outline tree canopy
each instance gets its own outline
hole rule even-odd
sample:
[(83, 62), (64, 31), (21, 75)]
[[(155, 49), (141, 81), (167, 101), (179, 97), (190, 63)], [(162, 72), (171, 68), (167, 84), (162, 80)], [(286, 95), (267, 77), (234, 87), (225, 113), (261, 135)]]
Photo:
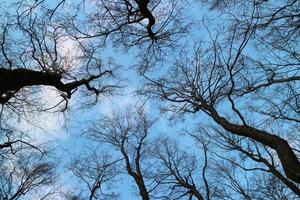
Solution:
[[(259, 0), (227, 1), (211, 0), (200, 1), (164, 0), (14, 0), (0, 2), (0, 172), (0, 199), (10, 200), (19, 199), (111, 199), (134, 198), (146, 200), (153, 199), (196, 199), (201, 200), (228, 199), (298, 199), (300, 195), (300, 142), (299, 135), (300, 109), (299, 72), (300, 66), (299, 41), (300, 25), (300, 1), (294, 0), (269, 1)], [(56, 130), (47, 130), (46, 124), (54, 119), (65, 125)], [(50, 135), (62, 132), (63, 127), (68, 131), (68, 138), (51, 140)], [(127, 96), (130, 102), (123, 105), (119, 98)], [(105, 100), (114, 102), (105, 106)]]

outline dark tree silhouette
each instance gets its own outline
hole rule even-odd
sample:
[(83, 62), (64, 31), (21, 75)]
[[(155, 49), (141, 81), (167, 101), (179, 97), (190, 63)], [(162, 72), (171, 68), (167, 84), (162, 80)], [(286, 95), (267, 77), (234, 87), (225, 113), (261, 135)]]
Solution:
[(88, 198), (89, 200), (98, 199), (115, 199), (119, 196), (113, 192), (108, 192), (113, 188), (112, 185), (116, 180), (116, 176), (120, 173), (118, 162), (121, 160), (113, 160), (111, 155), (107, 154), (103, 154), (101, 153), (103, 150), (95, 148), (95, 149), (91, 150), (85, 154), (81, 154), (75, 158), (70, 164), (68, 168), (74, 175), (76, 177), (87, 186)]
[(103, 144), (109, 144), (112, 148), (116, 148), (121, 157), (125, 163), (125, 168), (128, 175), (132, 177), (135, 183), (138, 188), (140, 196), (144, 200), (149, 200), (150, 198), (149, 190), (146, 185), (146, 181), (144, 173), (146, 167), (142, 165), (142, 161), (147, 153), (147, 138), (149, 134), (149, 130), (154, 122), (148, 118), (146, 114), (142, 108), (129, 108), (125, 114), (118, 113), (114, 113), (113, 117), (105, 117), (100, 119), (98, 124), (95, 123), (90, 130), (86, 133), (88, 138), (94, 141), (99, 142)]
[[(159, 184), (155, 192), (155, 196), (158, 200), (159, 198), (172, 199), (179, 199), (186, 198), (191, 199), (195, 198), (199, 200), (210, 199), (210, 195), (209, 193), (210, 189), (207, 181), (205, 172), (207, 163), (207, 150), (204, 145), (204, 166), (201, 168), (199, 165), (199, 158), (195, 154), (186, 152), (180, 149), (177, 142), (168, 138), (160, 139), (155, 142), (154, 155), (158, 159), (158, 163), (156, 164), (154, 173), (155, 175), (155, 179)], [(205, 191), (204, 189), (203, 193), (200, 189), (200, 184), (202, 181), (199, 177), (203, 178)]]
[[(40, 156), (34, 152), (32, 153), (24, 153), (20, 154), (18, 158), (11, 158), (10, 161), (4, 160), (1, 159), (1, 165), (0, 188), (0, 195), (1, 199), (6, 200), (13, 200), (20, 199), (26, 197), (30, 197), (35, 191), (43, 189), (43, 187), (51, 187), (51, 186), (55, 181), (55, 168), (54, 163), (47, 161), (42, 161)], [(46, 199), (56, 192), (49, 190), (46, 188), (44, 195), (43, 193), (41, 199)]]
[[(208, 116), (225, 130), (233, 134), (251, 139), (262, 144), (266, 147), (275, 150), (287, 177), (296, 183), (300, 183), (300, 165), (297, 151), (286, 138), (298, 122), (298, 71), (299, 61), (297, 51), (299, 44), (294, 26), (295, 14), (299, 9), (299, 1), (285, 1), (276, 5), (266, 1), (259, 2), (245, 1), (246, 3), (234, 3), (228, 0), (229, 4), (217, 3), (212, 5), (224, 11), (224, 20), (228, 20), (224, 28), (228, 31), (222, 35), (218, 33), (215, 39), (209, 29), (211, 40), (210, 44), (204, 45), (197, 49), (194, 56), (187, 53), (177, 60), (166, 77), (159, 79), (146, 76), (149, 81), (149, 92), (171, 103), (173, 110), (182, 114), (187, 113), (194, 113), (200, 111)], [(286, 124), (276, 130), (268, 128), (271, 123), (274, 128), (280, 124)], [(221, 107), (227, 107), (225, 113), (221, 111)]]
[[(160, 100), (163, 113), (171, 114), (172, 123), (181, 117), (187, 119), (183, 133), (180, 137), (169, 138), (161, 135), (153, 128), (157, 119), (138, 106), (130, 107), (126, 111), (116, 110), (113, 115), (103, 116), (82, 134), (92, 145), (88, 145), (88, 152), (82, 151), (67, 167), (79, 181), (82, 193), (65, 191), (61, 198), (70, 199), (118, 199), (113, 186), (125, 174), (128, 179), (133, 180), (139, 195), (143, 199), (218, 199), (296, 199), (300, 197), (299, 100), (300, 61), (299, 46), (300, 2), (296, 0), (246, 0), (242, 1), (228, 0), (177, 1), (167, 0), (114, 0), (80, 1), (60, 0), (54, 2), (46, 0), (18, 0), (13, 2), (5, 1), (0, 6), (0, 51), (0, 199), (12, 199), (33, 198), (35, 191), (44, 192), (43, 188), (53, 186), (56, 178), (55, 165), (46, 154), (45, 148), (23, 129), (24, 120), (33, 127), (44, 128), (36, 119), (43, 113), (57, 112), (65, 114), (70, 107), (89, 108), (105, 97), (124, 87), (119, 83), (127, 78), (127, 70), (123, 70), (123, 60), (119, 66), (108, 54), (114, 50), (128, 55), (144, 82), (139, 91), (139, 95), (157, 105)], [(56, 191), (45, 192), (37, 198), (51, 199)], [(45, 100), (44, 96), (49, 88), (55, 91), (55, 97)], [(181, 142), (188, 144), (191, 149), (182, 149)], [(205, 15), (201, 24), (198, 16)], [(103, 148), (93, 150), (94, 144)], [(205, 13), (195, 14), (198, 8)], [(207, 34), (201, 37), (203, 27)], [(171, 130), (176, 134), (180, 131)]]

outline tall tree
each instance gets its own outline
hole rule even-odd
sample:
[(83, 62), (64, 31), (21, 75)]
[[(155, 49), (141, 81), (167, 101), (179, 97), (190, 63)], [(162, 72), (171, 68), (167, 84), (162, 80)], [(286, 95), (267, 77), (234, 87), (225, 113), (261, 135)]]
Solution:
[(95, 123), (91, 128), (86, 134), (88, 138), (94, 141), (100, 142), (100, 144), (107, 144), (118, 151), (124, 163), (124, 166), (128, 175), (133, 179), (139, 191), (140, 196), (144, 200), (150, 200), (150, 189), (147, 187), (146, 182), (147, 181), (145, 173), (146, 169), (143, 163), (149, 148), (148, 144), (149, 130), (155, 121), (149, 119), (143, 108), (128, 108), (128, 110), (123, 114), (115, 112), (112, 117), (104, 117), (99, 120), (99, 123)]
[[(125, 70), (107, 55), (113, 50), (130, 52), (126, 55), (133, 59), (130, 65), (137, 66), (144, 80), (140, 94), (151, 98), (155, 104), (162, 100), (162, 111), (172, 111), (174, 119), (186, 116), (185, 133), (194, 139), (195, 143), (189, 143), (193, 152), (179, 147), (180, 138), (170, 139), (161, 136), (155, 139), (150, 131), (155, 121), (141, 108), (131, 107), (124, 113), (117, 111), (112, 115), (104, 116), (83, 134), (90, 142), (103, 145), (104, 149), (93, 149), (87, 154), (82, 153), (69, 165), (69, 169), (82, 183), (83, 194), (66, 195), (66, 199), (88, 199), (117, 198), (111, 186), (125, 172), (134, 183), (139, 194), (142, 199), (260, 199), (295, 199), (300, 197), (299, 122), (299, 67), (300, 63), (299, 46), (300, 2), (296, 0), (270, 1), (250, 0), (238, 1), (203, 0), (200, 9), (198, 1), (144, 0), (119, 0), (81, 1), (18, 0), (1, 2), (0, 15), (0, 166), (2, 173), (0, 177), (0, 198), (7, 199), (30, 198), (33, 192), (54, 183), (56, 165), (37, 155), (45, 152), (32, 136), (23, 129), (23, 122), (42, 128), (34, 119), (44, 113), (66, 111), (74, 104), (81, 108), (96, 104), (98, 100), (121, 88), (121, 75), (127, 76)], [(198, 27), (205, 29), (207, 33), (198, 43)], [(193, 11), (205, 10), (202, 24)], [(188, 114), (192, 114), (201, 124), (196, 123)], [(183, 36), (188, 31), (187, 27), (192, 28), (191, 34)], [(44, 199), (54, 197), (47, 193)], [(50, 97), (46, 97), (49, 90), (53, 93)]]
[[(223, 27), (227, 32), (218, 32), (215, 38), (208, 28), (212, 42), (204, 44), (194, 51), (194, 56), (188, 51), (174, 62), (166, 75), (160, 79), (148, 74), (144, 75), (148, 81), (148, 92), (170, 103), (168, 108), (180, 114), (201, 112), (207, 115), (214, 122), (230, 133), (253, 140), (276, 152), (286, 176), (296, 183), (300, 183), (300, 176), (299, 149), (288, 139), (296, 136), (295, 130), (297, 130), (299, 120), (298, 105), (299, 88), (298, 81), (299, 59), (297, 52), (299, 45), (299, 41), (294, 26), (294, 21), (299, 19), (294, 14), (299, 12), (299, 1), (284, 1), (279, 4), (268, 2), (245, 1), (245, 3), (230, 4), (220, 7), (224, 10)], [(224, 14), (230, 12), (229, 16)], [(285, 27), (283, 32), (283, 23)]]

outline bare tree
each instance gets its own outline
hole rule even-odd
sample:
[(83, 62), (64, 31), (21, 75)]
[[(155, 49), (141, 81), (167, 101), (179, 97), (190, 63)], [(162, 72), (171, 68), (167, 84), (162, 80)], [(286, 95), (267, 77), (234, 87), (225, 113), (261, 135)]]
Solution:
[[(66, 21), (61, 21), (68, 24), (68, 32), (72, 34), (73, 37), (78, 39), (83, 38), (92, 38), (99, 37), (105, 39), (99, 44), (113, 43), (119, 46), (123, 44), (125, 49), (126, 48), (147, 43), (153, 46), (167, 42), (175, 38), (180, 34), (186, 32), (186, 26), (181, 18), (181, 12), (182, 2), (177, 0), (175, 1), (166, 0), (162, 1), (152, 0), (118, 0), (114, 1), (103, 0), (94, 2), (90, 5), (81, 3), (76, 5), (74, 9), (70, 11), (70, 16), (66, 17)], [(88, 10), (88, 12), (81, 12), (84, 10)]]
[[(197, 143), (190, 152), (182, 149), (175, 140), (161, 138), (154, 140), (149, 134), (155, 120), (149, 119), (143, 108), (129, 108), (126, 113), (116, 112), (111, 116), (103, 117), (83, 134), (92, 141), (110, 148), (109, 154), (97, 149), (77, 157), (68, 167), (81, 182), (85, 193), (64, 197), (71, 199), (98, 199), (117, 198), (111, 185), (121, 173), (120, 166), (124, 167), (126, 173), (134, 182), (142, 199), (158, 198), (167, 199), (281, 199), (295, 199), (300, 197), (299, 98), (299, 69), (300, 63), (299, 46), (300, 3), (296, 0), (271, 1), (255, 0), (235, 1), (208, 0), (204, 1), (222, 20), (214, 23), (205, 18), (203, 22), (209, 39), (195, 48), (185, 44), (197, 38), (182, 39), (182, 34), (187, 32), (187, 25), (195, 20), (183, 14), (185, 2), (180, 0), (124, 0), (76, 1), (60, 0), (55, 3), (45, 0), (19, 0), (1, 4), (0, 13), (0, 137), (1, 199), (19, 199), (53, 183), (55, 165), (37, 156), (37, 153), (44, 153), (42, 146), (37, 144), (22, 127), (21, 121), (25, 121), (37, 127), (34, 118), (44, 112), (66, 111), (72, 103), (84, 107), (96, 104), (98, 99), (111, 94), (120, 87), (119, 66), (103, 52), (107, 50), (132, 50), (133, 65), (138, 65), (145, 82), (141, 94), (164, 100), (163, 111), (171, 111), (173, 119), (199, 113), (202, 127), (213, 127), (207, 131), (188, 133)], [(44, 95), (50, 87), (56, 96), (45, 101)], [(161, 72), (148, 70), (149, 66), (162, 63)], [(178, 56), (174, 47), (184, 45)], [(50, 192), (41, 199), (51, 198)], [(79, 102), (72, 100), (80, 95)]]
[[(25, 131), (19, 134), (19, 129), (23, 128), (17, 124), (24, 120), (35, 126), (42, 126), (35, 123), (34, 117), (42, 112), (66, 111), (69, 107), (70, 99), (77, 95), (83, 96), (83, 101), (79, 103), (81, 107), (97, 103), (99, 97), (111, 94), (119, 85), (115, 82), (116, 78), (115, 74), (119, 66), (113, 63), (110, 58), (102, 57), (102, 51), (106, 48), (107, 38), (115, 45), (121, 41), (124, 47), (128, 48), (150, 41), (150, 48), (158, 46), (158, 41), (170, 41), (172, 36), (185, 31), (178, 26), (179, 10), (175, 10), (177, 3), (173, 1), (129, 1), (125, 0), (115, 1), (102, 1), (86, 4), (92, 6), (87, 14), (84, 7), (85, 1), (68, 1), (62, 0), (55, 3), (44, 0), (33, 1), (27, 0), (1, 3), (1, 13), (0, 34), (0, 104), (1, 108), (0, 117), (0, 156), (6, 158), (28, 148), (40, 151), (38, 147)], [(141, 176), (141, 172), (138, 159), (141, 153), (139, 148), (136, 157), (136, 170), (129, 170), (129, 155), (122, 154), (127, 157), (128, 173), (134, 177), (145, 198), (147, 194), (146, 187)], [(91, 190), (90, 198), (94, 198), (101, 187), (103, 177), (99, 174)], [(43, 96), (47, 92), (44, 88), (51, 88), (56, 93), (56, 97), (44, 101)], [(27, 189), (20, 188), (16, 195), (27, 193)], [(93, 173), (91, 168), (85, 165), (87, 173)], [(1, 168), (7, 165), (8, 160), (4, 159)], [(77, 174), (83, 180), (86, 174)], [(74, 168), (75, 173), (77, 167), (83, 167), (78, 163)], [(145, 136), (143, 136), (139, 144), (141, 147)], [(168, 6), (168, 10), (164, 10), (163, 3)], [(64, 10), (64, 6), (68, 7), (68, 11)]]
[[(169, 138), (159, 139), (155, 142), (154, 141), (155, 146), (154, 151), (154, 156), (158, 161), (153, 168), (153, 174), (156, 174), (154, 179), (157, 183), (154, 197), (158, 199), (162, 198), (165, 199), (182, 199), (184, 198), (191, 199), (195, 198), (199, 200), (210, 199), (210, 187), (211, 187), (208, 183), (206, 175), (207, 159), (207, 148), (205, 145), (204, 152), (204, 163), (203, 167), (200, 167), (200, 157), (195, 156), (195, 153), (191, 153), (184, 151), (179, 147), (178, 142)], [(201, 186), (201, 181), (203, 183)]]
[(34, 153), (25, 153), (19, 154), (18, 158), (13, 157), (9, 160), (1, 160), (1, 165), (0, 188), (0, 195), (1, 199), (8, 200), (13, 200), (22, 198), (26, 196), (29, 197), (33, 197), (35, 191), (35, 195), (39, 193), (47, 193), (42, 195), (44, 199), (54, 192), (49, 189), (55, 180), (55, 168), (54, 163), (47, 161), (43, 161), (39, 154)]
[(116, 176), (120, 173), (118, 167), (119, 169), (118, 162), (121, 160), (113, 160), (111, 155), (107, 154), (104, 154), (102, 149), (96, 148), (84, 154), (83, 153), (75, 158), (70, 164), (68, 168), (74, 175), (76, 177), (83, 183), (87, 186), (88, 194), (88, 200), (99, 199), (115, 199), (119, 196), (113, 192), (108, 192), (113, 188), (113, 184), (116, 180)]
[(240, 160), (232, 161), (231, 162), (246, 171), (251, 171), (258, 170), (264, 173), (271, 173), (268, 175), (263, 175), (267, 177), (270, 176), (270, 177), (274, 176), (273, 180), (274, 179), (278, 179), (277, 182), (283, 182), (279, 184), (283, 184), (288, 190), (288, 188), (296, 194), (294, 195), (300, 196), (299, 189), (298, 185), (284, 176), (282, 171), (279, 166), (276, 156), (271, 150), (263, 146), (252, 140), (249, 141), (244, 139), (231, 137), (230, 135), (219, 132), (218, 136), (219, 136), (219, 144), (225, 149), (240, 152), (241, 160), (247, 160), (249, 159), (253, 161), (258, 163), (259, 165), (253, 168), (244, 168), (240, 163), (244, 162)]
[(218, 183), (210, 185), (215, 187), (215, 189), (211, 190), (211, 198), (214, 199), (292, 199), (298, 199), (298, 185), (294, 183), (286, 177), (284, 175), (275, 152), (256, 142), (237, 136), (225, 131), (221, 127), (211, 126), (210, 128), (205, 125), (200, 125), (195, 131), (185, 132), (190, 136), (201, 146), (209, 141), (209, 147), (207, 150), (210, 156), (208, 160), (207, 170), (209, 171), (208, 180), (211, 183)]
[(148, 140), (149, 130), (155, 121), (149, 119), (143, 108), (136, 108), (132, 107), (127, 110), (125, 114), (117, 113), (115, 112), (112, 117), (104, 117), (99, 120), (99, 123), (94, 123), (94, 125), (90, 128), (86, 134), (87, 137), (93, 141), (99, 142), (102, 144), (107, 144), (112, 147), (116, 149), (125, 163), (125, 167), (127, 174), (133, 178), (137, 187), (138, 187), (139, 193), (142, 199), (146, 200), (150, 199), (149, 188), (147, 188), (145, 174), (146, 169), (143, 165), (143, 160), (147, 157), (148, 147), (147, 148)]
[[(1, 62), (0, 71), (0, 87), (1, 123), (10, 121), (10, 125), (15, 122), (10, 118), (26, 120), (30, 123), (34, 123), (33, 116), (38, 115), (42, 112), (63, 111), (68, 110), (71, 97), (78, 93), (85, 98), (79, 103), (82, 107), (97, 103), (99, 97), (111, 94), (120, 85), (116, 81), (116, 73), (120, 66), (115, 64), (111, 59), (103, 56), (102, 52), (113, 44), (118, 45), (125, 42), (126, 49), (137, 45), (150, 38), (150, 46), (155, 46), (158, 41), (171, 41), (171, 36), (184, 32), (184, 26), (179, 26), (181, 4), (173, 1), (129, 1), (125, 0), (113, 1), (99, 1), (95, 2), (77, 1), (71, 2), (63, 0), (53, 4), (45, 0), (32, 1), (28, 0), (21, 0), (10, 3), (4, 3), (2, 9), (5, 15), (1, 15), (2, 21), (0, 25), (1, 33), (0, 38), (0, 58)], [(56, 94), (51, 100), (45, 101), (42, 96), (48, 91), (44, 88), (51, 88)], [(138, 56), (141, 60), (147, 54), (143, 53)], [(105, 45), (108, 38), (112, 43)]]
[(218, 175), (218, 180), (220, 184), (218, 184), (218, 191), (222, 191), (215, 194), (216, 199), (245, 199), (249, 200), (262, 199), (297, 199), (298, 195), (296, 194), (279, 179), (275, 176), (264, 170), (258, 166), (251, 164), (246, 160), (239, 160), (235, 158), (230, 159), (222, 157), (222, 159), (215, 162), (214, 170)]
[[(104, 62), (100, 57), (99, 50), (83, 41), (77, 41), (71, 38), (64, 27), (51, 19), (52, 15), (49, 13), (50, 5), (45, 1), (29, 1), (21, 1), (7, 2), (1, 3), (1, 13), (0, 34), (0, 110), (0, 155), (6, 158), (6, 154), (10, 155), (22, 150), (30, 148), (40, 151), (37, 141), (28, 134), (23, 128), (24, 121), (33, 126), (31, 130), (37, 127), (43, 129), (42, 125), (38, 123), (36, 119), (44, 112), (66, 111), (69, 107), (69, 102), (74, 93), (79, 94), (85, 101), (81, 103), (81, 107), (97, 103), (98, 97), (109, 94), (118, 87), (113, 80), (114, 73), (118, 67), (108, 60)], [(44, 98), (47, 93), (46, 88), (52, 88), (56, 93), (55, 97)], [(81, 92), (75, 92), (81, 89)]]
[[(148, 74), (144, 75), (148, 81), (148, 92), (170, 103), (168, 108), (180, 115), (187, 113), (195, 113), (200, 111), (206, 115), (225, 130), (235, 135), (248, 138), (260, 143), (271, 149), (275, 150), (287, 177), (296, 183), (300, 183), (299, 162), (297, 152), (287, 139), (287, 133), (291, 134), (297, 122), (297, 114), (298, 82), (297, 77), (299, 63), (296, 58), (285, 62), (285, 58), (291, 54), (282, 54), (271, 44), (267, 46), (273, 50), (272, 57), (268, 57), (267, 52), (261, 51), (253, 54), (254, 36), (258, 31), (254, 28), (258, 23), (255, 17), (255, 8), (250, 7), (247, 19), (242, 22), (238, 20), (233, 22), (229, 28), (228, 34), (214, 38), (211, 33), (211, 42), (196, 49), (194, 56), (188, 53), (182, 54), (180, 58), (175, 61), (168, 73), (162, 78), (151, 78)], [(260, 54), (264, 54), (265, 62), (261, 62)], [(227, 109), (221, 111), (222, 107)], [(264, 79), (266, 83), (261, 83)], [(292, 44), (296, 45), (297, 41)]]
[[(119, 114), (101, 118), (99, 122), (94, 124), (85, 134), (90, 140), (97, 143), (108, 144), (108, 148), (118, 150), (113, 154), (117, 153), (120, 157), (119, 163), (125, 162), (125, 167), (124, 171), (134, 179), (142, 199), (194, 199), (225, 199), (232, 200), (241, 198), (250, 200), (259, 199), (274, 199), (278, 198), (287, 199), (297, 199), (298, 185), (286, 177), (280, 167), (274, 152), (264, 146), (246, 138), (241, 138), (223, 130), (219, 127), (214, 127), (211, 130), (201, 129), (190, 132), (184, 132), (197, 141), (195, 146), (190, 142), (191, 147), (190, 151), (182, 149), (177, 140), (166, 138), (160, 135), (156, 139), (152, 139), (149, 134), (147, 126), (141, 126), (146, 122), (140, 119), (141, 115), (134, 116), (133, 108), (129, 114), (127, 111), (125, 117)], [(88, 156), (88, 162), (84, 159), (78, 159), (74, 168), (77, 176), (84, 179), (89, 186), (91, 195), (96, 182), (100, 180), (96, 173), (89, 172), (102, 172), (108, 165), (101, 165), (96, 167), (83, 164), (88, 163), (95, 157), (98, 157), (102, 151), (94, 151), (94, 153)], [(115, 175), (109, 170), (108, 176)], [(147, 134), (141, 130), (146, 130)], [(118, 171), (121, 175), (122, 170)], [(146, 129), (139, 129), (142, 127)], [(91, 166), (93, 170), (89, 169)]]
[[(0, 103), (8, 107), (17, 104), (21, 105), (26, 103), (26, 96), (34, 86), (49, 86), (54, 88), (61, 93), (61, 100), (57, 100), (57, 105), (52, 105), (48, 107), (54, 107), (64, 102), (71, 98), (72, 94), (82, 86), (91, 94), (98, 96), (111, 90), (115, 86), (94, 81), (104, 77), (111, 77), (115, 67), (104, 66), (100, 61), (98, 52), (91, 46), (89, 46), (84, 42), (79, 43), (70, 39), (70, 37), (63, 27), (54, 23), (43, 8), (42, 2), (39, 1), (31, 4), (22, 1), (14, 6), (16, 14), (11, 16), (8, 15), (1, 25), (1, 59), (3, 63), (0, 70), (0, 75), (1, 79), (0, 86)], [(64, 50), (63, 42), (67, 40), (73, 43), (73, 50), (78, 53), (75, 58), (67, 54), (66, 50)], [(27, 102), (31, 106), (39, 101)], [(75, 70), (78, 66), (80, 70)]]

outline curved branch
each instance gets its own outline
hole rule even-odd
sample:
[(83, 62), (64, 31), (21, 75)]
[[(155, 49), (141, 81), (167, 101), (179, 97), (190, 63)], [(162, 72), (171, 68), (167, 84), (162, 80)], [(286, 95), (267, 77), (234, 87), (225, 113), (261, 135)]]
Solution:
[(275, 150), (279, 158), (286, 176), (297, 183), (300, 183), (300, 163), (296, 155), (291, 147), (286, 140), (280, 137), (259, 129), (246, 125), (240, 125), (234, 124), (230, 122), (219, 114), (213, 107), (208, 104), (201, 98), (197, 98), (201, 103), (201, 107), (209, 112), (211, 117), (220, 125), (226, 130), (232, 133), (240, 136), (244, 136), (250, 138), (267, 146)]
[(300, 80), (300, 76), (290, 76), (292, 77), (288, 77), (280, 79), (271, 79), (269, 80), (265, 83), (263, 83), (251, 86), (248, 86), (245, 91), (244, 91), (240, 94), (239, 95), (239, 96), (243, 96), (244, 95), (260, 89), (263, 88), (265, 88), (275, 84), (286, 83), (295, 81), (299, 81)]

